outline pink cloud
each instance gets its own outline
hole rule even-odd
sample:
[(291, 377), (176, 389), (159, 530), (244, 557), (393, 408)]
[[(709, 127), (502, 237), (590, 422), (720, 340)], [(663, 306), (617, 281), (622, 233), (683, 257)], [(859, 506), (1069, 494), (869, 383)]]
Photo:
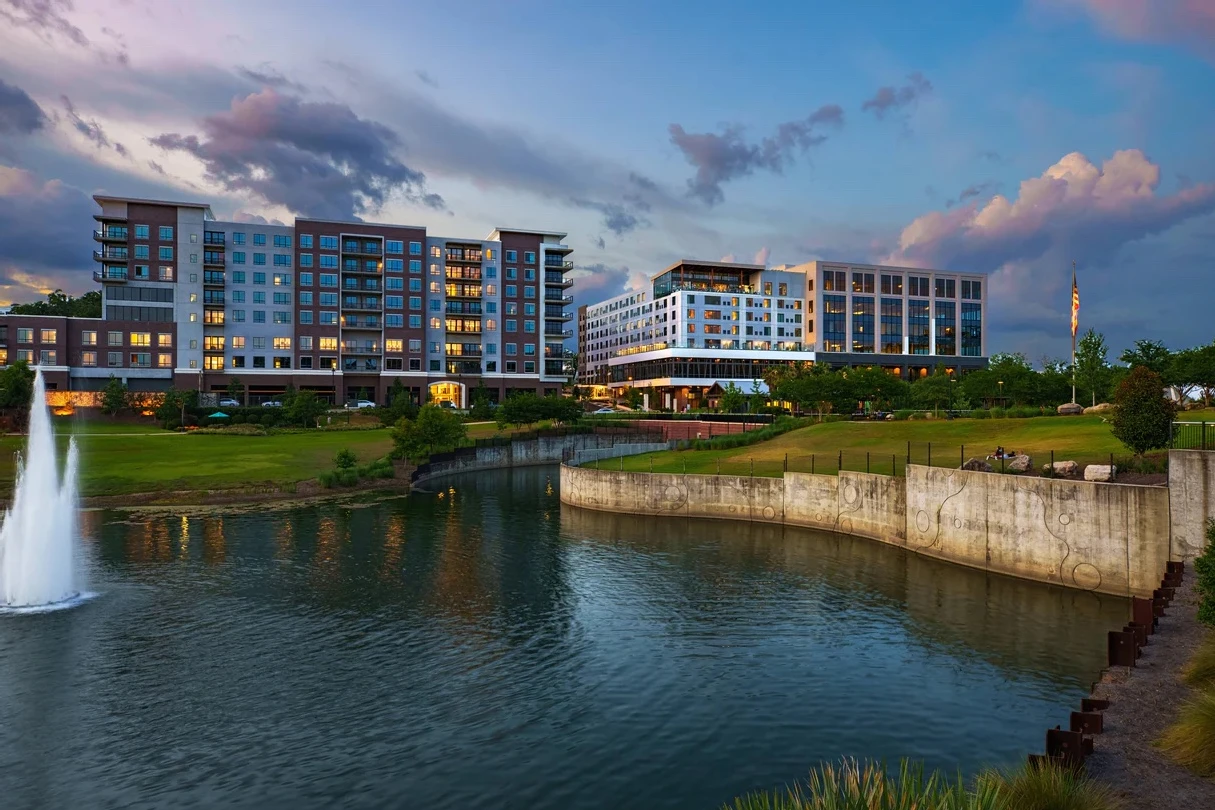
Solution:
[(755, 255), (752, 263), (758, 265), (767, 265), (771, 252), (769, 247), (765, 246), (760, 248)]
[(1075, 8), (1085, 11), (1103, 31), (1124, 39), (1160, 43), (1178, 43), (1193, 47), (1210, 56), (1215, 56), (1215, 3), (1210, 0), (1038, 0), (1040, 6)]

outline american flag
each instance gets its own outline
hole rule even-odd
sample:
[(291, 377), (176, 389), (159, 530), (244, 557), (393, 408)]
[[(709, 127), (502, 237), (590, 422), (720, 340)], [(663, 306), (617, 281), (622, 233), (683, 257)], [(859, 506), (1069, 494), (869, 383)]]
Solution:
[(1080, 305), (1080, 300), (1076, 278), (1075, 268), (1073, 265), (1072, 305), (1071, 308), (1071, 328), (1073, 339), (1076, 335), (1078, 330), (1078, 316)]

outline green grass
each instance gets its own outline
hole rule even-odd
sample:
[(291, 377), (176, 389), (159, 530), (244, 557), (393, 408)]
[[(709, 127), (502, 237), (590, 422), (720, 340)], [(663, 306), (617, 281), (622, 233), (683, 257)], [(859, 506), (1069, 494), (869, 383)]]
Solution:
[(1208, 634), (1208, 637), (1188, 663), (1183, 672), (1185, 682), (1194, 688), (1215, 690), (1215, 634)]
[(936, 772), (926, 775), (922, 767), (903, 760), (898, 772), (889, 772), (878, 763), (846, 760), (838, 765), (826, 764), (812, 770), (805, 783), (782, 791), (753, 793), (725, 806), (724, 810), (1113, 810), (1119, 806), (1108, 790), (1090, 780), (1057, 766), (1024, 767), (1008, 773), (988, 772), (980, 775), (970, 788), (959, 780), (946, 779)]
[[(1045, 417), (1018, 419), (832, 422), (799, 429), (763, 443), (740, 448), (672, 451), (623, 458), (623, 470), (642, 472), (675, 472), (745, 475), (781, 476), (787, 454), (789, 471), (835, 473), (839, 468), (839, 455), (842, 450), (844, 469), (882, 473), (903, 472), (910, 441), (912, 463), (927, 464), (931, 442), (931, 463), (935, 466), (958, 467), (964, 458), (985, 457), (1000, 445), (1010, 451), (1029, 452), (1038, 468), (1049, 461), (1053, 449), (1056, 461), (1073, 460), (1080, 464), (1107, 463), (1112, 453), (1116, 458), (1128, 452), (1111, 434), (1110, 427), (1097, 416), (1079, 417)], [(602, 461), (603, 468), (620, 469), (621, 460)]]
[(1181, 707), (1178, 720), (1166, 731), (1160, 742), (1160, 747), (1176, 762), (1204, 777), (1215, 777), (1215, 691), (1200, 691), (1196, 697)]

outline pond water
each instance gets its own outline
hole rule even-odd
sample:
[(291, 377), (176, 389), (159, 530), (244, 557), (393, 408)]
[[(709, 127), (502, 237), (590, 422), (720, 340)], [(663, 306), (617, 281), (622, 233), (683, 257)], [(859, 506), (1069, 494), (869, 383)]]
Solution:
[(594, 513), (560, 505), (556, 469), (537, 468), (448, 479), (440, 491), (373, 503), (190, 514), (87, 513), (83, 519), (97, 599), (71, 611), (0, 618), (0, 806), (8, 809), (83, 807), (428, 808), (716, 808), (742, 791), (794, 782), (824, 758), (912, 756), (951, 771), (1015, 764), (1042, 747), (1045, 728), (1064, 722), (1103, 665), (1105, 631), (1126, 621), (1125, 601), (999, 577), (920, 558), (872, 541), (773, 526)]

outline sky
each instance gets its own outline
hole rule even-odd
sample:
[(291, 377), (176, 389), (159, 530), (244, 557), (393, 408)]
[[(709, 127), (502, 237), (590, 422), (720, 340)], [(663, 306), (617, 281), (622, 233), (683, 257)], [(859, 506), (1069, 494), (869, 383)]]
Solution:
[(1212, 342), (1215, 330), (1215, 0), (1057, 0), (812, 3), (662, 2), (346, 2), (338, 12), (320, 0), (183, 3), (153, 0), (0, 0), (0, 301), (29, 301), (57, 287), (77, 295), (91, 289), (94, 192), (209, 203), (219, 219), (290, 220), (296, 215), (420, 225), (440, 236), (483, 237), (496, 226), (563, 231), (574, 249), (575, 302), (588, 303), (623, 292), (681, 258), (795, 264), (818, 258), (989, 273), (989, 349), (1057, 359), (1070, 353), (1070, 266), (1078, 266), (1082, 326), (1104, 332), (1114, 356), (1138, 338), (1159, 339), (1174, 348)]

